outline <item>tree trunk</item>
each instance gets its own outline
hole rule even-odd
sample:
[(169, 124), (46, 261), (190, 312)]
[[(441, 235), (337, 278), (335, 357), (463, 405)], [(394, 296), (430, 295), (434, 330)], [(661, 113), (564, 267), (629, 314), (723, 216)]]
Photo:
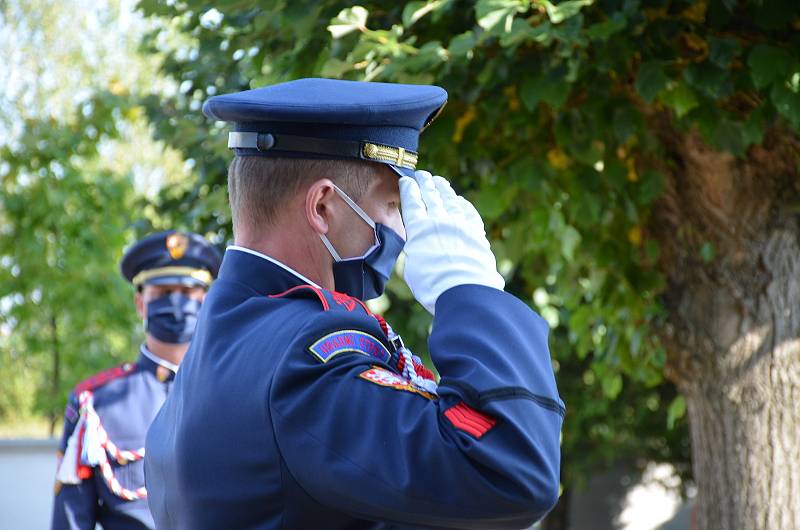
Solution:
[(664, 170), (669, 176), (666, 196), (657, 207), (652, 228), (662, 247), (662, 266), (669, 281), (665, 301), (669, 316), (662, 335), (668, 352), (667, 373), (686, 398), (691, 432), (694, 475), (698, 488), (697, 530), (800, 530), (800, 296), (800, 225), (796, 211), (800, 196), (800, 143), (788, 131), (773, 131), (742, 160), (708, 149), (695, 133), (682, 135), (665, 128), (664, 139), (672, 158)]
[(542, 530), (569, 530), (569, 513), (571, 501), (571, 492), (570, 488), (565, 488), (560, 496), (557, 504), (541, 523)]
[[(52, 315), (50, 321), (52, 353), (52, 376), (50, 388), (51, 398), (51, 403), (56, 403), (59, 397), (60, 387), (60, 344), (58, 336), (58, 329), (55, 315)], [(60, 417), (58, 411), (54, 410), (51, 405), (49, 413), (49, 434), (51, 438), (54, 436), (56, 423)]]

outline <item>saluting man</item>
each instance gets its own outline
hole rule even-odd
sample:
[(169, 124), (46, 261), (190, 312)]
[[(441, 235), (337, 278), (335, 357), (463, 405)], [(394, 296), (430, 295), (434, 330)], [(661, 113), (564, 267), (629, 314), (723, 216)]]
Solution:
[[(228, 174), (235, 242), (225, 253), (219, 277), (207, 297), (196, 336), (171, 393), (148, 432), (146, 470), (151, 509), (158, 529), (271, 529), (524, 528), (541, 518), (557, 501), (559, 486), (559, 437), (565, 408), (558, 395), (547, 344), (548, 326), (529, 307), (505, 291), (478, 212), (443, 179), (415, 169), (419, 135), (446, 103), (446, 92), (439, 87), (313, 79), (304, 79), (210, 99), (203, 108), (207, 117), (234, 123), (228, 144), (236, 153)], [(362, 302), (380, 295), (402, 250), (406, 255), (404, 276), (415, 297), (434, 317), (428, 348), (442, 379), (438, 383), (385, 321)]]
[(77, 385), (69, 397), (65, 415), (64, 431), (60, 446), (52, 524), (52, 529), (93, 530), (98, 522), (105, 530), (154, 529), (154, 523), (148, 508), (144, 478), (145, 436), (149, 425), (170, 391), (175, 374), (193, 336), (201, 304), (208, 288), (218, 271), (221, 259), (217, 250), (206, 240), (197, 234), (168, 231), (147, 236), (128, 250), (121, 263), (121, 272), (135, 287), (134, 303), (138, 314), (145, 321), (146, 337), (137, 362), (124, 364), (95, 375)]

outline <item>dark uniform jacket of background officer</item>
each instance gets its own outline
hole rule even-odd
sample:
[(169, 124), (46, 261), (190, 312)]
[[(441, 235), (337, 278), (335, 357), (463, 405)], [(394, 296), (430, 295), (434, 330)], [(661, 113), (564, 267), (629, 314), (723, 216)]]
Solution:
[(522, 528), (544, 515), (557, 500), (559, 480), (559, 435), (564, 409), (557, 392), (547, 345), (547, 324), (518, 299), (497, 289), (468, 285), (451, 288), (438, 299), (429, 348), (442, 377), (438, 400), (392, 378), (397, 359), (378, 320), (353, 298), (316, 289), (297, 287), (304, 282), (293, 274), (262, 257), (229, 248), (224, 257), (222, 269), (203, 306), (197, 332), (168, 399), (152, 425), (147, 438), (146, 480), (157, 528), (177, 530), (257, 529)]
[[(122, 449), (133, 450), (144, 447), (147, 428), (167, 396), (174, 377), (173, 372), (142, 353), (136, 363), (125, 364), (94, 376), (79, 384), (69, 397), (60, 449), (62, 454), (66, 451), (67, 443), (78, 423), (80, 406), (78, 398), (83, 391), (92, 391), (95, 409), (110, 440)], [(77, 484), (58, 484), (54, 503), (52, 525), (53, 530), (93, 530), (98, 522), (107, 530), (139, 530), (156, 528), (145, 499), (126, 500), (114, 494), (99, 468), (84, 468), (84, 473), (90, 475)], [(120, 485), (131, 491), (144, 486), (144, 465), (142, 460), (128, 462), (123, 465), (113, 460), (109, 462)]]

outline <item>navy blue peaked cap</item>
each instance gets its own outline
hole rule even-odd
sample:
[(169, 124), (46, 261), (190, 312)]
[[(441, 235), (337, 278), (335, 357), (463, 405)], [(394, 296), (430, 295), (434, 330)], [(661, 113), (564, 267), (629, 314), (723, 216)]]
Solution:
[(136, 286), (147, 284), (177, 284), (191, 286), (209, 286), (218, 273), (221, 263), (221, 254), (209, 241), (195, 233), (170, 230), (149, 235), (136, 243), (127, 250), (120, 265), (122, 275)]
[(242, 92), (212, 97), (203, 105), (203, 112), (209, 118), (234, 123), (228, 145), (239, 156), (264, 156), (327, 159), (355, 159), (388, 164), (401, 174), (411, 175), (416, 167), (419, 135), (437, 116), (447, 101), (447, 92), (438, 86), (366, 82), (312, 78), (297, 80)]

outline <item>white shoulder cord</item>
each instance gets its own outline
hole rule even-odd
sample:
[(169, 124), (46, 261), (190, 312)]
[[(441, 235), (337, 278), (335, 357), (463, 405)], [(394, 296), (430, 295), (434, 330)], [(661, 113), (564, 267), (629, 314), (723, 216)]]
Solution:
[(404, 344), (401, 337), (395, 333), (387, 322), (388, 336), (389, 340), (396, 348), (399, 354), (403, 356), (404, 360), (403, 371), (402, 375), (412, 383), (416, 387), (431, 394), (438, 395), (438, 386), (436, 382), (418, 375), (414, 366), (414, 355)]

